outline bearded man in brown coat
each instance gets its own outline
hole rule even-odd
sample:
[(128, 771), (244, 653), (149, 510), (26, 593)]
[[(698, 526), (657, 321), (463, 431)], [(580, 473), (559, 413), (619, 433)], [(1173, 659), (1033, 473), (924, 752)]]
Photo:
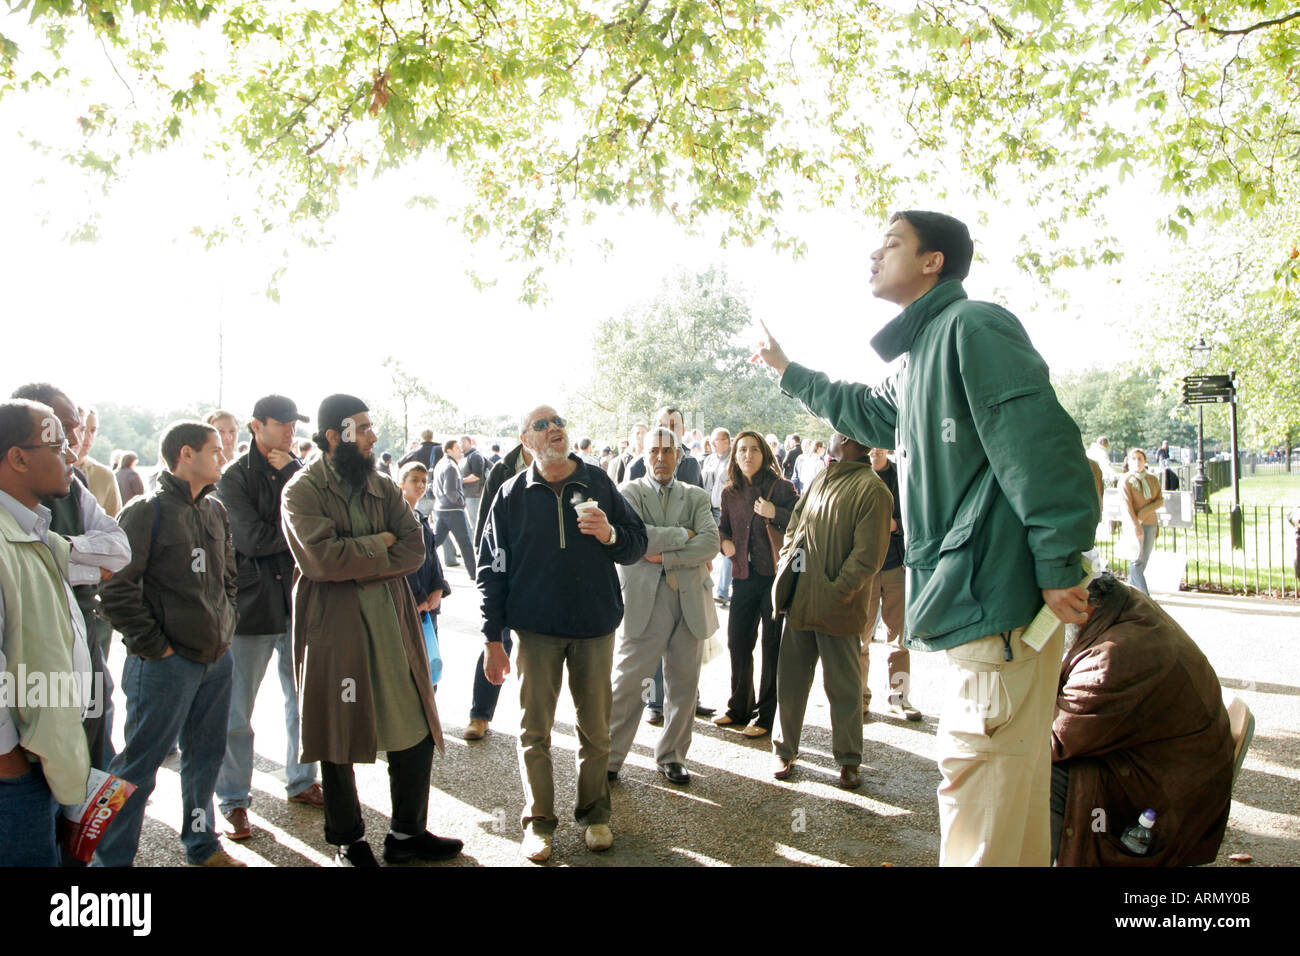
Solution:
[(425, 560), (424, 534), (396, 484), (376, 471), (372, 450), (376, 439), (365, 403), (342, 394), (329, 396), (320, 405), (316, 441), (323, 453), (287, 483), (282, 498), (282, 525), (296, 564), (293, 619), (296, 679), (300, 690), (302, 762), (320, 761), (327, 842), (336, 845), (338, 865), (378, 866), (366, 840), (352, 764), (374, 762), (379, 749), (386, 750), (393, 811), (382, 854), (387, 863), (448, 859), (460, 853), (462, 841), (433, 836), (425, 829), (433, 749), (443, 747), (422, 631), (406, 576)]
[[(1052, 835), (1059, 865), (1152, 866), (1200, 865), (1214, 861), (1229, 815), (1235, 750), (1217, 676), (1198, 646), (1152, 599), (1105, 573), (1089, 585), (1089, 619), (1083, 626), (1070, 626), (1058, 686), (1057, 711), (1052, 730)], [(1148, 808), (1156, 813), (1152, 844), (1146, 855), (1134, 855), (1121, 844), (1120, 835)]]

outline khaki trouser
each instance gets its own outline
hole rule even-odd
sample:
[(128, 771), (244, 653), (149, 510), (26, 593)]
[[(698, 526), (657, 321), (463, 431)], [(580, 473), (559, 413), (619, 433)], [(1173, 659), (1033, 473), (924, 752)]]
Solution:
[(910, 671), (910, 654), (903, 644), (905, 596), (905, 566), (879, 572), (873, 578), (869, 587), (867, 625), (861, 636), (860, 658), (862, 687), (862, 711), (867, 711), (872, 695), (868, 682), (870, 662), (870, 645), (876, 627), (877, 613), (880, 609), (887, 631), (888, 649), (887, 661), (891, 703), (895, 695), (909, 697)]
[(949, 674), (937, 740), (938, 762), (942, 778), (938, 793), (941, 834), (941, 866), (1048, 866), (1050, 862), (1050, 736), (1064, 636), (1062, 624), (1038, 653), (1019, 640), (1024, 629), (1010, 631), (1011, 661), (1006, 661), (1003, 637), (997, 633), (948, 650)]
[(574, 819), (587, 826), (609, 822), (611, 807), (607, 773), (610, 751), (611, 674), (614, 642), (613, 633), (597, 638), (564, 638), (521, 631), (517, 633), (517, 665), (520, 681), (521, 725), (519, 760), (525, 800), (522, 824), (544, 832), (552, 831), (557, 823), (552, 762), (550, 753), (552, 729), (566, 662), (569, 670), (569, 684), (576, 712), (578, 788)]
[(863, 738), (858, 702), (860, 696), (857, 636), (838, 636), (815, 631), (796, 630), (786, 626), (782, 639), (777, 681), (777, 720), (773, 735), (773, 752), (788, 761), (797, 756), (809, 696), (819, 657), (822, 664), (823, 684), (830, 708), (833, 756), (837, 765), (855, 767), (861, 765)]

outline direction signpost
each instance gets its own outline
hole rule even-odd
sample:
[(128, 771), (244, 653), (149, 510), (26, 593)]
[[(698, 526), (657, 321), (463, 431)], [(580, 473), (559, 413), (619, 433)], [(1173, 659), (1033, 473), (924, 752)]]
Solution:
[(1207, 480), (1204, 474), (1203, 405), (1226, 404), (1230, 405), (1231, 465), (1233, 497), (1230, 519), (1232, 547), (1237, 550), (1244, 548), (1244, 523), (1240, 504), (1235, 375), (1231, 370), (1227, 375), (1190, 375), (1183, 378), (1183, 403), (1189, 405), (1196, 405), (1200, 414), (1200, 425), (1198, 429), (1198, 451), (1197, 474), (1193, 481), (1194, 494), (1197, 510), (1208, 512)]

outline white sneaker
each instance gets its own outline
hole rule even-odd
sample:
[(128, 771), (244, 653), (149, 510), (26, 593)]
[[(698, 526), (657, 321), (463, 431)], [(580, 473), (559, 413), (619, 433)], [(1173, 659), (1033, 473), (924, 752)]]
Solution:
[(546, 862), (550, 858), (552, 850), (552, 833), (541, 833), (530, 829), (525, 832), (521, 847), (521, 851), (525, 858), (533, 862), (540, 863)]
[(596, 824), (587, 827), (584, 836), (585, 842), (588, 849), (594, 852), (601, 852), (611, 848), (613, 841), (613, 836), (610, 827), (605, 824)]

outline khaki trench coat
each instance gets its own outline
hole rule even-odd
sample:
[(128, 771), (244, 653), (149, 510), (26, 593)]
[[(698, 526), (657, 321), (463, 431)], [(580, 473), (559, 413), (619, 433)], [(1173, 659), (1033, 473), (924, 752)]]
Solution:
[(378, 534), (352, 538), (347, 490), (321, 457), (299, 472), (285, 486), (282, 503), (282, 527), (296, 563), (293, 592), (293, 622), (296, 682), (299, 690), (301, 713), (301, 762), (368, 763), (376, 760), (377, 744), (365, 629), (355, 583), (385, 581), (396, 610), (405, 652), (436, 747), (444, 751), (420, 620), (405, 575), (421, 567), (426, 555), (421, 527), (393, 481), (375, 472), (367, 479), (362, 506), (373, 527), (390, 531), (398, 539), (392, 548), (386, 548)]

